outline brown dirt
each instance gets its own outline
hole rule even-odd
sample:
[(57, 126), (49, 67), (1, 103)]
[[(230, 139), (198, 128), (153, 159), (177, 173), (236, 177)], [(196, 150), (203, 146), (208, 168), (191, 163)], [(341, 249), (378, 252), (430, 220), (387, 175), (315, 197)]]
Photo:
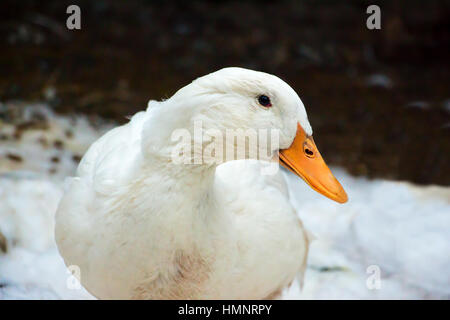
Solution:
[[(125, 117), (145, 107), (147, 100), (168, 97), (179, 88), (197, 77), (226, 66), (241, 66), (273, 73), (283, 78), (297, 90), (306, 106), (315, 132), (315, 140), (329, 164), (344, 166), (353, 174), (404, 180), (425, 184), (450, 185), (449, 157), (450, 153), (449, 66), (449, 1), (397, 1), (381, 2), (382, 30), (370, 31), (365, 26), (367, 2), (295, 1), (275, 2), (194, 2), (173, 4), (145, 1), (77, 1), (82, 11), (82, 31), (70, 31), (65, 28), (66, 8), (70, 1), (21, 1), (3, 0), (0, 5), (0, 70), (0, 101), (15, 99), (28, 100), (46, 100), (59, 112), (79, 112), (98, 115), (124, 122)], [(373, 74), (382, 74), (390, 79), (393, 87), (367, 86), (367, 78)]]

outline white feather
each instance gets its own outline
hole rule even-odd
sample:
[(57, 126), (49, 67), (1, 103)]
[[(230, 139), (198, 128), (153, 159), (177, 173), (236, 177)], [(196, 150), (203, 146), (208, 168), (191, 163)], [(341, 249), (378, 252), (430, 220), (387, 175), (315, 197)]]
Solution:
[[(280, 130), (280, 145), (287, 147), (292, 143), (299, 121), (307, 133), (312, 133), (303, 104), (295, 92), (280, 79), (268, 74), (237, 68), (227, 68), (198, 79), (164, 102), (150, 101), (147, 111), (136, 114), (127, 125), (113, 129), (93, 144), (81, 162), (75, 179), (61, 201), (56, 217), (56, 240), (67, 265), (78, 265), (81, 269), (81, 282), (94, 295), (101, 298), (195, 298), (258, 299), (267, 297), (286, 286), (305, 268), (308, 245), (308, 238), (289, 200), (285, 183), (281, 175), (261, 176), (261, 162), (230, 162), (218, 167), (209, 165), (178, 165), (171, 162), (170, 155), (174, 144), (169, 138), (174, 129), (183, 128), (192, 131), (195, 120), (201, 120), (205, 129), (263, 128)], [(261, 94), (270, 95), (274, 107), (267, 110), (257, 104), (257, 97)]]

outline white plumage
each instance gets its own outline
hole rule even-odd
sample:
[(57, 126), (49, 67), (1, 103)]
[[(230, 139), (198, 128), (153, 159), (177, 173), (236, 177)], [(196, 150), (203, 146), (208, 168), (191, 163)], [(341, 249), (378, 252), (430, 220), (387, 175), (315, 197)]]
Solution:
[[(298, 123), (309, 136), (312, 132), (303, 104), (292, 88), (275, 76), (239, 68), (227, 68), (198, 79), (164, 102), (150, 101), (148, 111), (136, 113), (128, 124), (111, 130), (93, 144), (80, 163), (76, 177), (71, 180), (56, 215), (56, 241), (66, 264), (80, 266), (81, 282), (91, 293), (100, 298), (176, 298), (257, 299), (273, 297), (302, 273), (305, 267), (308, 249), (307, 235), (289, 199), (285, 182), (280, 174), (261, 176), (260, 171), (263, 161), (268, 161), (281, 149), (288, 148), (294, 139)], [(192, 131), (195, 122), (201, 120), (204, 129), (278, 129), (280, 133), (279, 147), (257, 161), (232, 161), (219, 166), (203, 164), (199, 165), (173, 163), (171, 156), (176, 144), (171, 138), (171, 133), (179, 127)], [(260, 93), (271, 96), (273, 107), (269, 109), (261, 108), (255, 99)]]

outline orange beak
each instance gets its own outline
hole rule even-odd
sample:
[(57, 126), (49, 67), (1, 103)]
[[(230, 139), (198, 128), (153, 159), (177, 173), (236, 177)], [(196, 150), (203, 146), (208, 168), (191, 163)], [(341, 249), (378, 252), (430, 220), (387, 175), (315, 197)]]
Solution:
[(279, 150), (280, 163), (285, 167), (303, 179), (312, 189), (329, 198), (340, 203), (345, 203), (348, 199), (346, 192), (338, 181), (333, 175), (323, 159), (314, 142), (312, 136), (307, 136), (302, 127), (298, 124), (297, 134), (291, 146), (287, 149)]

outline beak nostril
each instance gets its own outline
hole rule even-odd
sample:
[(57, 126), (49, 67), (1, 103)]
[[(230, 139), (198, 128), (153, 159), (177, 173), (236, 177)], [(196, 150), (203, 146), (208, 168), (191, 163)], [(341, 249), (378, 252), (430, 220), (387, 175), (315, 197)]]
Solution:
[(348, 200), (348, 196), (336, 178), (332, 174), (322, 157), (314, 142), (312, 136), (307, 136), (302, 127), (298, 125), (297, 133), (294, 140), (289, 148), (280, 150), (279, 155), (280, 163), (289, 170), (304, 180), (312, 189), (329, 198), (340, 203), (344, 203)]

